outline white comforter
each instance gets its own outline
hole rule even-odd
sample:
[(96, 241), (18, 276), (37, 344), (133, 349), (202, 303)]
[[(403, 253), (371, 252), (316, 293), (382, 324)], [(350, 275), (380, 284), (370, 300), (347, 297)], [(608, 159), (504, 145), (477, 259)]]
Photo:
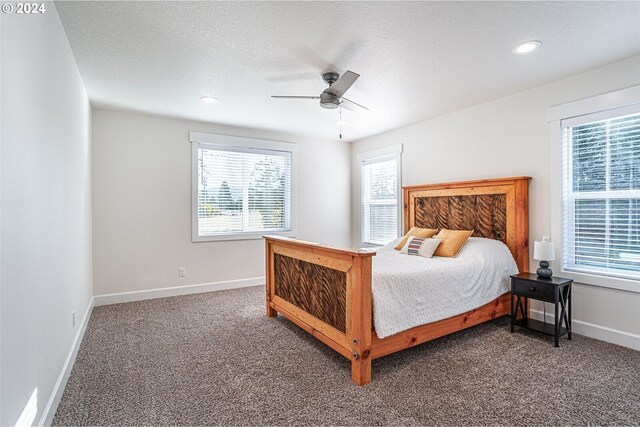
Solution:
[(457, 315), (481, 306), (493, 300), (510, 289), (509, 275), (518, 273), (518, 268), (507, 246), (500, 241), (471, 237), (455, 258), (434, 257), (430, 258), (401, 254), (393, 248), (397, 240), (380, 249), (373, 258), (372, 273), (372, 287), (374, 322), (377, 337), (384, 338), (420, 325), (426, 324)]

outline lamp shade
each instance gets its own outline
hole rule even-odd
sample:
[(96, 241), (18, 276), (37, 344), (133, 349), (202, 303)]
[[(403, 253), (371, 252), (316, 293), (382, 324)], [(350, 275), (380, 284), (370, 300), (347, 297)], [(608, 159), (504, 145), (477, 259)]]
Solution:
[(534, 246), (534, 259), (539, 260), (550, 261), (555, 260), (555, 253), (554, 246), (553, 242), (544, 240), (542, 241), (535, 241)]

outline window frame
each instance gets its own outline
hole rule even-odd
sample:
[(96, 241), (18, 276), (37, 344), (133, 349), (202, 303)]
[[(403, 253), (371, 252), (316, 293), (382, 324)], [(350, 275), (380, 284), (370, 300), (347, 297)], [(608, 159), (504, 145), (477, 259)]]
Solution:
[[(594, 123), (640, 113), (640, 105), (634, 105), (629, 107), (625, 107), (592, 114), (583, 115), (577, 118), (561, 121), (563, 136), (563, 151), (562, 156), (564, 173), (563, 180), (563, 202), (562, 233), (563, 239), (575, 234), (575, 202), (581, 200), (604, 200), (606, 204), (605, 233), (607, 240), (611, 225), (609, 212), (611, 200), (624, 199), (640, 199), (640, 189), (614, 190), (600, 190), (577, 192), (573, 190), (573, 153), (570, 135), (565, 135), (566, 130), (583, 124)], [(575, 245), (571, 251), (570, 245), (563, 245), (563, 258), (566, 254), (567, 258), (562, 260), (563, 271), (634, 280), (640, 280), (629, 273), (625, 273), (624, 270), (611, 271), (605, 268), (596, 266), (587, 266), (575, 263)], [(607, 136), (607, 155), (605, 167), (606, 188), (610, 185), (610, 176), (612, 166), (608, 144), (609, 139)], [(571, 189), (566, 189), (567, 185), (571, 185)]]
[[(191, 220), (191, 239), (193, 243), (219, 241), (250, 240), (260, 239), (265, 235), (277, 235), (295, 237), (297, 222), (297, 173), (296, 144), (294, 143), (267, 140), (198, 132), (190, 132), (191, 151), (191, 205), (192, 209)], [(205, 236), (199, 236), (198, 207), (198, 151), (201, 145), (215, 149), (217, 147), (223, 150), (236, 152), (269, 154), (270, 152), (291, 153), (291, 171), (290, 194), (291, 201), (290, 210), (290, 229), (286, 231), (271, 231), (231, 232)]]
[(563, 276), (573, 279), (577, 282), (582, 284), (640, 293), (640, 281), (634, 279), (593, 272), (578, 272), (564, 268), (564, 257), (563, 214), (563, 153), (564, 145), (563, 134), (564, 128), (578, 120), (580, 116), (585, 116), (589, 115), (596, 118), (601, 114), (605, 117), (614, 110), (640, 107), (640, 85), (627, 88), (555, 106), (548, 108), (546, 113), (550, 134), (550, 157), (551, 185), (550, 197), (551, 215), (551, 234), (559, 244), (555, 244), (556, 260), (552, 262), (553, 269)]
[(358, 199), (360, 215), (359, 216), (359, 245), (365, 247), (380, 247), (384, 245), (376, 243), (366, 242), (364, 238), (364, 205), (362, 189), (363, 179), (363, 165), (368, 164), (391, 160), (396, 160), (397, 166), (397, 198), (396, 202), (397, 206), (397, 227), (396, 238), (402, 234), (403, 219), (402, 192), (402, 144), (393, 145), (393, 146), (361, 153), (357, 155), (358, 175), (359, 180), (358, 185), (359, 196)]

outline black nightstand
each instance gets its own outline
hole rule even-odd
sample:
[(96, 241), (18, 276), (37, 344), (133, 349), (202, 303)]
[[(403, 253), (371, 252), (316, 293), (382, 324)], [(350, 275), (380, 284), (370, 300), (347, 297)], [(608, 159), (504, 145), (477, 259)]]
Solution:
[[(511, 287), (512, 297), (516, 297), (516, 303), (511, 299), (511, 333), (515, 332), (513, 327), (518, 326), (540, 332), (555, 337), (555, 346), (559, 347), (559, 337), (567, 334), (571, 341), (571, 289), (573, 280), (559, 277), (543, 278), (531, 273), (521, 273), (511, 276)], [(548, 323), (532, 319), (527, 316), (528, 310), (528, 298), (554, 303), (555, 307), (555, 324)], [(517, 320), (518, 310), (522, 313), (522, 317)], [(564, 320), (565, 327), (562, 326)]]

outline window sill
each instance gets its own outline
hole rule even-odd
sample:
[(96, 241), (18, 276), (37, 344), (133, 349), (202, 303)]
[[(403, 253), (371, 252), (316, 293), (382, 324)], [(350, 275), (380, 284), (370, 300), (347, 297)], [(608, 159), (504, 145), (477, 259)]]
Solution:
[(593, 274), (578, 273), (561, 269), (560, 276), (572, 279), (577, 283), (590, 286), (594, 286), (630, 292), (636, 293), (640, 293), (640, 281), (629, 279), (617, 278)]
[(386, 244), (369, 243), (365, 242), (360, 242), (359, 245), (359, 247), (364, 248), (381, 248), (385, 246)]
[(192, 243), (201, 243), (206, 242), (225, 241), (250, 240), (255, 240), (262, 239), (266, 235), (275, 235), (291, 237), (295, 237), (295, 233), (291, 231), (287, 232), (265, 231), (264, 232), (252, 233), (242, 233), (226, 234), (207, 236), (192, 236)]

